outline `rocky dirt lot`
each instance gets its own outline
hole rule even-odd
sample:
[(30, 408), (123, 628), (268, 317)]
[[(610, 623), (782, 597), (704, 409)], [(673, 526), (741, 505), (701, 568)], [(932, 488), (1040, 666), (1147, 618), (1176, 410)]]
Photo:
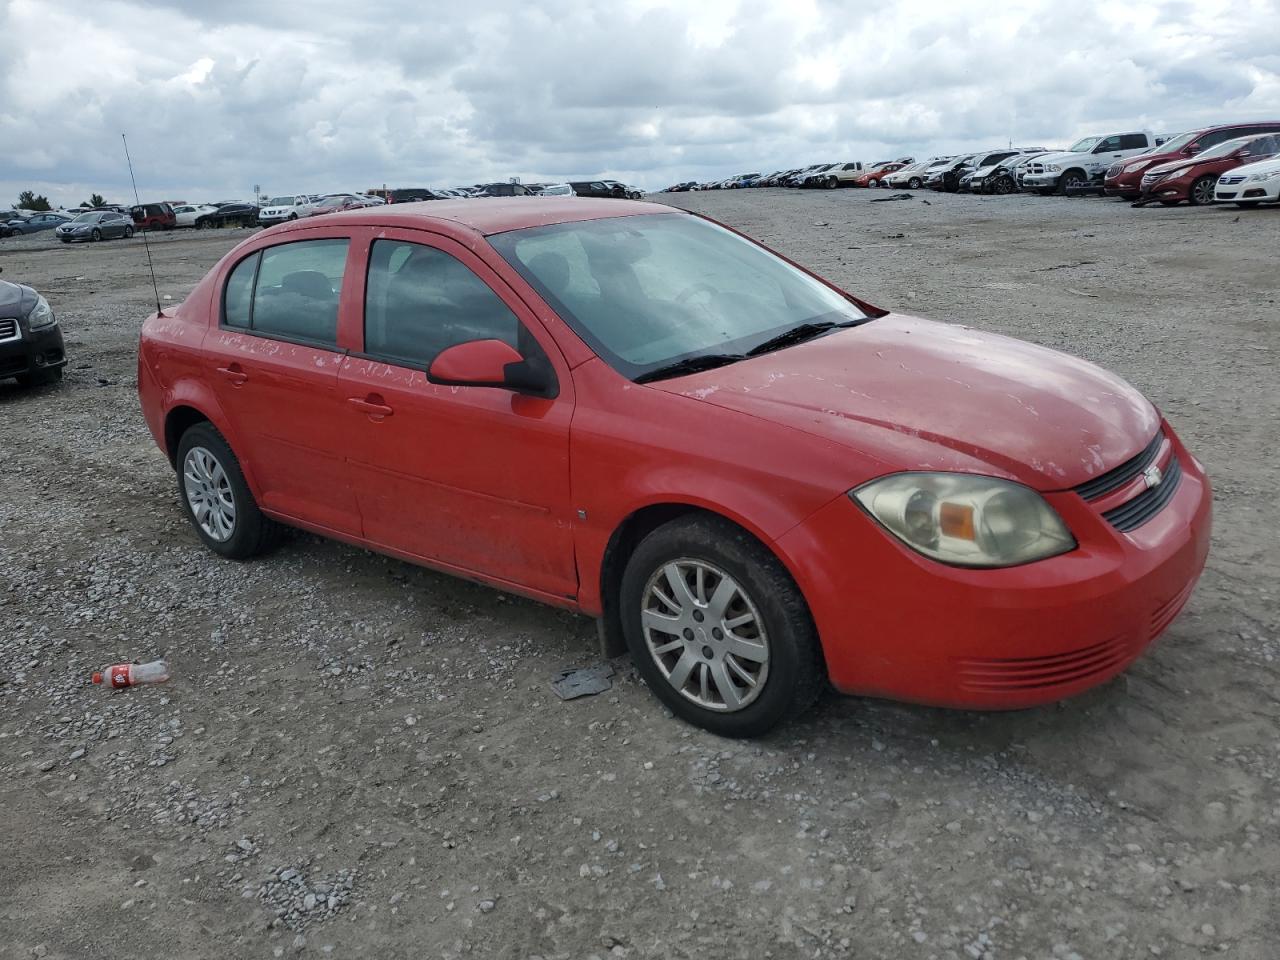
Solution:
[[(592, 622), (355, 549), (300, 534), (257, 563), (223, 563), (202, 548), (179, 511), (173, 475), (146, 432), (134, 393), (136, 332), (152, 297), (140, 240), (68, 247), (38, 239), (0, 241), (2, 275), (44, 291), (62, 319), (71, 359), (64, 384), (30, 391), (0, 383), (0, 957), (101, 958), (429, 957), (534, 958), (1130, 958), (1219, 956), (1272, 960), (1280, 951), (1280, 592), (1276, 546), (1280, 522), (1280, 210), (1146, 209), (1097, 199), (943, 196), (873, 203), (886, 192), (738, 191), (672, 197), (751, 233), (881, 306), (1015, 335), (1084, 356), (1123, 374), (1163, 409), (1215, 479), (1218, 513), (1210, 565), (1186, 611), (1148, 655), (1111, 684), (1065, 704), (1025, 712), (979, 715), (827, 696), (811, 714), (760, 742), (721, 741), (666, 716), (624, 661), (609, 694), (563, 703), (548, 688), (559, 668), (597, 662)], [(153, 246), (161, 293), (178, 301), (242, 233), (159, 236)], [(171, 683), (112, 694), (87, 682), (104, 663), (162, 655), (174, 669)]]

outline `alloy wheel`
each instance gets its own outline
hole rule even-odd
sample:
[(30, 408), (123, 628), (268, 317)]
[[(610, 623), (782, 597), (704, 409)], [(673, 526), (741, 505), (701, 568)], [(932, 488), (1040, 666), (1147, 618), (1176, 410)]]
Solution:
[(214, 454), (204, 447), (196, 446), (189, 450), (183, 463), (184, 490), (192, 513), (199, 527), (213, 540), (221, 542), (228, 540), (235, 533), (236, 505), (228, 474)]
[(642, 631), (649, 652), (666, 681), (686, 699), (705, 709), (721, 712), (738, 712), (754, 702), (764, 689), (769, 669), (770, 647), (763, 617), (742, 586), (722, 569), (705, 561), (685, 558), (667, 562), (652, 574), (644, 589), (641, 607)]
[(1204, 177), (1195, 182), (1192, 187), (1191, 196), (1192, 202), (1196, 204), (1210, 204), (1214, 202), (1216, 197), (1216, 178)]

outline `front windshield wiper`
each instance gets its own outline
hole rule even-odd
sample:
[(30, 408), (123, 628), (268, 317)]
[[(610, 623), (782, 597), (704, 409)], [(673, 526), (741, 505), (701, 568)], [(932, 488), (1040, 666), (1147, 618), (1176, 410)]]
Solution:
[(691, 356), (667, 365), (646, 372), (635, 378), (635, 383), (644, 383), (715, 368), (746, 359), (746, 354), (713, 353)]
[(859, 318), (854, 320), (839, 322), (823, 321), (802, 323), (759, 344), (747, 351), (747, 355), (752, 357), (771, 352), (815, 338), (832, 329), (850, 327), (866, 322), (868, 318)]

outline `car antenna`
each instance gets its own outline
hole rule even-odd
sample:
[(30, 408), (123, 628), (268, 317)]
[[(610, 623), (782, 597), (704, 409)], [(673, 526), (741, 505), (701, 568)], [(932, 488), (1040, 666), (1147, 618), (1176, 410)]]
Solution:
[[(144, 226), (142, 233), (146, 256), (155, 294), (155, 298), (157, 315), (164, 316), (162, 308), (147, 235), (147, 231)], [(122, 133), (122, 141), (137, 205), (141, 207), (141, 202), (128, 149), (126, 136)]]

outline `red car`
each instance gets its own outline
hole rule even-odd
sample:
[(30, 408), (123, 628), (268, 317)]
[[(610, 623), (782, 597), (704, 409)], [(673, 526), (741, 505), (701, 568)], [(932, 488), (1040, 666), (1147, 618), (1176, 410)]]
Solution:
[(652, 691), (680, 716), (723, 735), (753, 736), (808, 707), (828, 680), (840, 691), (967, 708), (1019, 708), (1079, 693), (1122, 671), (1166, 628), (1186, 602), (1207, 558), (1212, 494), (1204, 470), (1153, 405), (1121, 379), (1081, 360), (993, 334), (890, 313), (860, 300), (725, 226), (672, 207), (614, 200), (522, 198), (380, 207), (284, 224), (253, 235), (224, 256), (177, 310), (145, 320), (137, 380), (146, 423), (176, 471), (181, 501), (199, 536), (216, 554), (242, 560), (266, 549), (283, 523), (601, 618), (606, 650), (623, 639)]
[(1148, 152), (1119, 161), (1107, 170), (1104, 181), (1105, 195), (1136, 199), (1142, 194), (1142, 177), (1145, 172), (1156, 166), (1195, 156), (1228, 140), (1254, 134), (1280, 132), (1280, 122), (1253, 122), (1205, 128), (1176, 136)]
[(863, 173), (852, 181), (853, 187), (864, 187), (875, 188), (881, 185), (885, 177), (903, 168), (905, 164), (898, 162), (892, 162), (872, 169)]
[(1174, 161), (1149, 168), (1142, 177), (1142, 197), (1144, 202), (1155, 200), (1164, 205), (1174, 205), (1185, 200), (1194, 205), (1214, 203), (1218, 178), (1224, 173), (1244, 164), (1254, 162), (1280, 154), (1280, 132), (1227, 140), (1191, 158)]

